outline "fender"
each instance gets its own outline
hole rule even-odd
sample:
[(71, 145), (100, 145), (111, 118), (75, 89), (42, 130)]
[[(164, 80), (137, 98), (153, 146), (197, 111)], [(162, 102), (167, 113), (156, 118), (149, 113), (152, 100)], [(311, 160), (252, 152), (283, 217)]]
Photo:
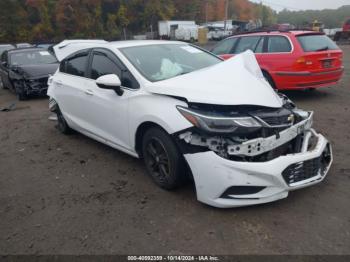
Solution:
[(176, 106), (183, 106), (187, 107), (187, 103), (184, 101), (164, 95), (160, 95), (152, 94), (145, 92), (145, 94), (136, 97), (130, 98), (132, 100), (133, 108), (129, 108), (130, 122), (129, 121), (130, 139), (130, 144), (131, 148), (135, 148), (135, 139), (136, 133), (138, 129), (143, 123), (147, 122), (151, 122), (160, 126), (169, 134), (172, 134), (188, 128), (192, 127), (192, 124), (185, 119), (177, 110)]

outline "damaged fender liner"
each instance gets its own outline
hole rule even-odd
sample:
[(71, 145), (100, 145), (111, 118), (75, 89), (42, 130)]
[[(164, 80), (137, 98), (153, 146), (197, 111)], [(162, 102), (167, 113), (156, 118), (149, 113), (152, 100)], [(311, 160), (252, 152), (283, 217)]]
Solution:
[[(299, 152), (300, 148), (300, 141), (311, 128), (312, 126), (313, 112), (308, 112), (308, 117), (287, 129), (284, 130), (275, 135), (264, 138), (262, 137), (240, 142), (233, 139), (215, 136), (204, 136), (197, 132), (195, 128), (191, 128), (174, 134), (175, 139), (183, 154), (191, 154), (203, 152), (213, 151), (223, 157), (229, 159), (235, 159), (239, 160), (242, 156), (242, 160), (255, 161), (267, 161), (279, 156), (288, 151), (288, 146), (290, 149), (293, 140), (293, 144), (299, 144), (299, 146), (294, 146)], [(271, 156), (257, 160), (256, 157), (262, 156), (270, 153)], [(293, 150), (289, 151), (289, 153), (293, 153)]]

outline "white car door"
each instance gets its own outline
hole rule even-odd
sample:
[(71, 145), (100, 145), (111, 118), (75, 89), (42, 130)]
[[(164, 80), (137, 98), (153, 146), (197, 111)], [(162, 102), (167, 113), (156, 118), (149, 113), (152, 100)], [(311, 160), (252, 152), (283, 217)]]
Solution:
[[(137, 93), (137, 88), (134, 87), (138, 85), (135, 79), (130, 79), (131, 75), (112, 52), (104, 49), (95, 49), (91, 54), (89, 62), (88, 76), (90, 79), (85, 82), (84, 91), (85, 96), (83, 100), (83, 106), (85, 113), (84, 120), (89, 123), (89, 132), (101, 139), (106, 143), (119, 148), (122, 150), (132, 151), (129, 144), (129, 98)], [(100, 77), (108, 74), (115, 74), (121, 79), (122, 85), (132, 85), (127, 88), (123, 88), (124, 93), (120, 97), (114, 90), (102, 89), (98, 87), (95, 80)]]

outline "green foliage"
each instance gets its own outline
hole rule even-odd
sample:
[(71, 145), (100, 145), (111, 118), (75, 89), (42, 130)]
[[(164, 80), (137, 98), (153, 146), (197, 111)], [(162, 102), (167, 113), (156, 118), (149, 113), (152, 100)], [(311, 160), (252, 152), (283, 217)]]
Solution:
[(278, 13), (278, 22), (283, 23), (290, 23), (295, 25), (302, 26), (310, 23), (316, 20), (320, 21), (324, 23), (326, 28), (337, 28), (342, 27), (342, 25), (346, 19), (346, 18), (350, 17), (350, 4), (336, 9), (315, 10), (297, 11), (292, 11), (284, 10)]
[(106, 27), (106, 34), (104, 38), (108, 40), (112, 40), (119, 39), (120, 37), (120, 31), (117, 25), (117, 15), (113, 14), (108, 14), (107, 18)]
[(255, 4), (247, 0), (58, 0), (0, 0), (0, 42), (57, 42), (64, 39), (81, 38), (103, 38), (109, 40), (115, 40), (123, 38), (128, 34), (138, 34), (151, 30), (155, 31), (159, 20), (194, 20), (200, 23), (206, 21), (221, 20), (225, 19), (225, 7), (228, 2), (228, 19), (248, 20), (260, 18), (264, 26), (268, 26), (277, 22), (283, 23), (288, 22), (299, 25), (316, 19), (325, 22), (327, 27), (339, 27), (350, 13), (350, 5), (336, 10), (292, 12), (284, 10), (278, 14), (268, 7), (261, 4)]
[(272, 9), (267, 7), (267, 6), (260, 4), (257, 8), (258, 17), (261, 19), (262, 23), (263, 26), (266, 27), (271, 25), (276, 24), (277, 20), (276, 14)]
[(1, 42), (24, 41), (29, 38), (30, 40), (30, 28), (27, 22), (29, 19), (27, 11), (24, 8), (24, 2), (17, 0), (10, 0), (6, 1), (0, 1), (0, 30)]

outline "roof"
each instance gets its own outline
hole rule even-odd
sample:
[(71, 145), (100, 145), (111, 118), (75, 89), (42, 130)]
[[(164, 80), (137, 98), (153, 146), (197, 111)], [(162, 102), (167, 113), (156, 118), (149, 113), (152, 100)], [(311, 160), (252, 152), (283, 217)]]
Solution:
[(323, 34), (325, 33), (309, 30), (298, 30), (294, 31), (291, 31), (292, 34), (296, 35), (311, 34)]
[(161, 44), (185, 44), (187, 43), (176, 41), (154, 40), (137, 40), (121, 41), (109, 42), (102, 40), (66, 40), (54, 46), (53, 45), (53, 49), (57, 59), (60, 61), (72, 54), (80, 50), (92, 48), (122, 48), (138, 46), (152, 45)]
[(109, 42), (108, 45), (118, 48), (130, 47), (137, 46), (151, 45), (164, 44), (186, 44), (188, 43), (177, 41), (158, 40), (129, 40), (127, 41), (119, 41)]

